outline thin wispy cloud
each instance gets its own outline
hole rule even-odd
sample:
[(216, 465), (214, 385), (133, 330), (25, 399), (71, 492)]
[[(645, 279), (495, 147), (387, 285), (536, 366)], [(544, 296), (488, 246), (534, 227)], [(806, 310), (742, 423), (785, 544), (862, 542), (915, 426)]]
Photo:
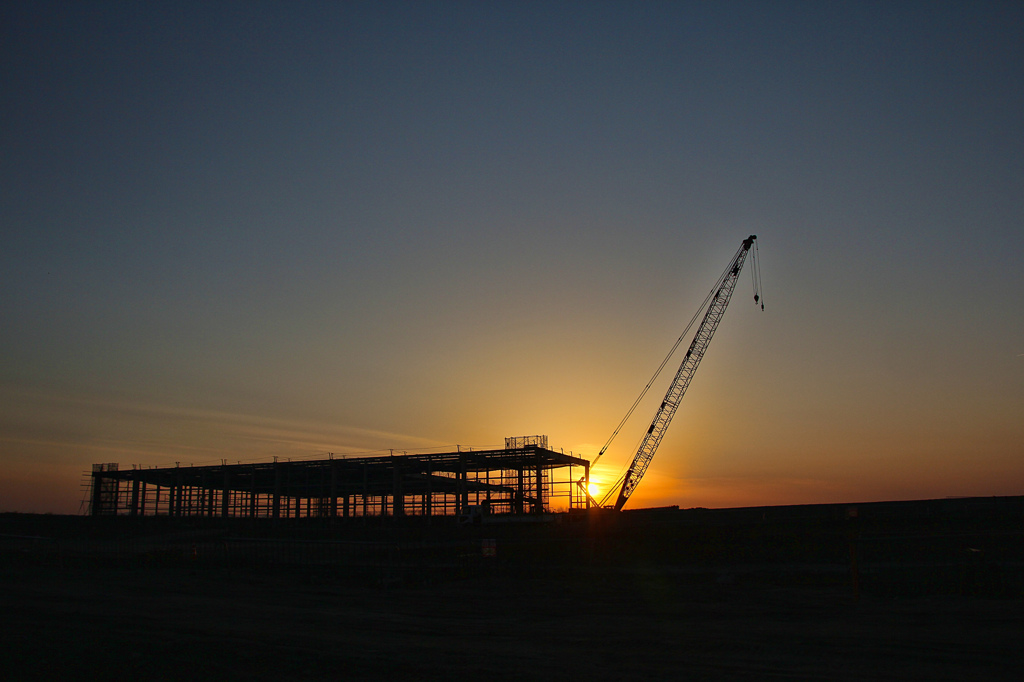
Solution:
[[(214, 410), (206, 410), (49, 391), (6, 387), (2, 392), (8, 405), (16, 402), (24, 410), (34, 405), (49, 415), (50, 424), (46, 427), (7, 422), (0, 441), (63, 448), (75, 447), (107, 457), (129, 456), (136, 461), (154, 465), (191, 457), (191, 463), (212, 463), (224, 459), (251, 461), (275, 456), (308, 458), (334, 453), (340, 455), (385, 451), (389, 448), (413, 450), (442, 447), (443, 443), (416, 435), (369, 429), (350, 425), (278, 418)], [(11, 412), (6, 411), (0, 422), (11, 419)]]

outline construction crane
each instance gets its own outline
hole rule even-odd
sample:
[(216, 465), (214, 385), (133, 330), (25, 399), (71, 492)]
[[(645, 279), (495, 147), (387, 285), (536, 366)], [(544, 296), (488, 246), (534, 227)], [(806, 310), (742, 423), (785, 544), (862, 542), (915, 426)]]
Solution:
[[(613, 508), (620, 511), (638, 486), (655, 454), (704, 355), (731, 299), (747, 256), (755, 242), (757, 235), (750, 235), (742, 244), (698, 311), (707, 307), (687, 352), (630, 465), (621, 479), (618, 495)], [(680, 344), (696, 319), (696, 314), (653, 377), (599, 453), (594, 462), (604, 454), (610, 444)], [(764, 308), (760, 290), (760, 278), (755, 247), (754, 282), (754, 301)], [(615, 490), (614, 485), (605, 497), (605, 502)], [(597, 502), (586, 492), (591, 502)]]

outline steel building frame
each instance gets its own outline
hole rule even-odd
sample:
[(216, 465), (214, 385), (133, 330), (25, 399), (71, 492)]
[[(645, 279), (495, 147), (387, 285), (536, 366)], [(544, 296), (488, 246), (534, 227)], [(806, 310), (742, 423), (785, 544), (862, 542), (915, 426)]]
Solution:
[(397, 455), (229, 465), (120, 469), (117, 464), (94, 464), (91, 476), (90, 515), (147, 515), (253, 518), (408, 516), (451, 516), (476, 512), (491, 514), (538, 514), (550, 511), (552, 498), (567, 498), (566, 509), (589, 508), (589, 501), (574, 482), (573, 467), (583, 467), (583, 479), (589, 483), (589, 461), (546, 448), (546, 440), (508, 439), (506, 449), (425, 454)]

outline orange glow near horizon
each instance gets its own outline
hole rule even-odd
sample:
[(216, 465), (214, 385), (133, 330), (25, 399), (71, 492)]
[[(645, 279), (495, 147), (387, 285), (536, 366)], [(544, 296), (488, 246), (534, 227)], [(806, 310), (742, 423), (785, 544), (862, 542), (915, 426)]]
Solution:
[[(903, 426), (916, 440), (894, 433), (886, 439), (869, 429), (854, 431), (842, 422), (814, 429), (768, 424), (760, 417), (741, 429), (731, 426), (732, 413), (715, 414), (724, 402), (710, 380), (697, 385), (626, 507), (726, 507), (915, 499), (955, 496), (1017, 495), (1024, 491), (1024, 478), (1019, 465), (1019, 427), (987, 422), (983, 413), (958, 421), (959, 435), (942, 425), (934, 427), (931, 434), (907, 421)], [(165, 407), (136, 402), (24, 391), (0, 387), (0, 445), (10, 468), (0, 475), (0, 511), (77, 513), (81, 510), (83, 474), (96, 462), (118, 462), (123, 466), (173, 466), (177, 461), (195, 465), (269, 460), (274, 457), (302, 459), (387, 452), (455, 451), (455, 444), (378, 429), (355, 428), (325, 421)], [(544, 433), (533, 425), (545, 422), (565, 429), (548, 433), (552, 449), (563, 450), (559, 443), (576, 443), (563, 451), (592, 460), (599, 448), (577, 434), (600, 432), (602, 424), (581, 409), (563, 413), (550, 408), (545, 415), (525, 414), (515, 429), (501, 428), (507, 414), (476, 411), (477, 427), (460, 447), (501, 447), (499, 439), (482, 440), (486, 434)], [(631, 446), (614, 447), (591, 468), (589, 493), (599, 500), (632, 459)], [(979, 446), (986, 449), (986, 467), (974, 467), (972, 454)], [(454, 433), (463, 429), (453, 420), (444, 424), (434, 424)], [(963, 429), (965, 423), (986, 430), (980, 438)], [(623, 433), (622, 443), (633, 443), (635, 434)]]

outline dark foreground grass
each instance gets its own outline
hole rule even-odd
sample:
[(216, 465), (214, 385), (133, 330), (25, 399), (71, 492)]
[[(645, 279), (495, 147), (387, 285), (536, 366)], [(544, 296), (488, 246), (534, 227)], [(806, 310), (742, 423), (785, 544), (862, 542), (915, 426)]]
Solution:
[[(604, 521), (508, 529), (443, 527), (383, 531), (337, 528), (315, 532), (288, 525), (246, 534), (241, 529), (125, 522), (98, 528), (75, 518), (63, 532), (59, 520), (8, 519), (0, 552), (0, 654), (6, 679), (445, 680), (909, 680), (1021, 679), (1024, 606), (1019, 587), (1020, 534), (1015, 521), (890, 523), (855, 527), (839, 522), (712, 525), (638, 520)], [(484, 536), (495, 536), (499, 556), (484, 560), (476, 550)]]

